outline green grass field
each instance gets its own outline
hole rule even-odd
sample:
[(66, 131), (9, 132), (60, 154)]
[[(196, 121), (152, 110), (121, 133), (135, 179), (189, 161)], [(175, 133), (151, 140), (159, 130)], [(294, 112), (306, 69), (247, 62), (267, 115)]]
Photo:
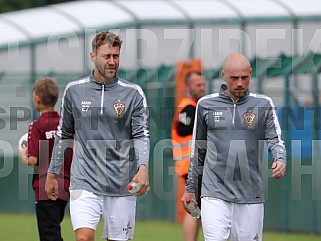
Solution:
[[(31, 214), (0, 214), (0, 224), (1, 230), (0, 241), (37, 241), (38, 237), (35, 216)], [(136, 223), (135, 236), (135, 241), (182, 241), (183, 239), (180, 225), (174, 223), (159, 221), (140, 221)], [(263, 236), (263, 241), (321, 241), (321, 236), (297, 234), (288, 234), (273, 232), (265, 232)], [(65, 241), (70, 241), (75, 240), (70, 221), (69, 216), (66, 216), (62, 226), (63, 237)], [(96, 240), (103, 240), (100, 238), (101, 230), (101, 225), (99, 225), (96, 236)], [(204, 240), (201, 234), (199, 240), (199, 241)]]

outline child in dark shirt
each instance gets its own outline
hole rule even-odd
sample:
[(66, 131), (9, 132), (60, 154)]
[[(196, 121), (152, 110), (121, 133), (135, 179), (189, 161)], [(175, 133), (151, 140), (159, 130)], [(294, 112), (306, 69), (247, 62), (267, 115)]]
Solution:
[(43, 78), (36, 81), (33, 87), (33, 102), (35, 109), (41, 113), (40, 118), (30, 124), (28, 132), (28, 143), (27, 147), (23, 146), (18, 147), (21, 160), (27, 165), (35, 167), (32, 181), (32, 185), (35, 195), (36, 214), (40, 241), (53, 241), (62, 240), (60, 223), (62, 222), (69, 197), (70, 168), (72, 156), (72, 152), (70, 149), (65, 155), (66, 159), (63, 170), (57, 178), (59, 189), (59, 198), (55, 201), (49, 200), (45, 191), (45, 183), (53, 147), (55, 135), (59, 122), (60, 116), (55, 110), (55, 106), (57, 102), (59, 90), (56, 81), (50, 78)]

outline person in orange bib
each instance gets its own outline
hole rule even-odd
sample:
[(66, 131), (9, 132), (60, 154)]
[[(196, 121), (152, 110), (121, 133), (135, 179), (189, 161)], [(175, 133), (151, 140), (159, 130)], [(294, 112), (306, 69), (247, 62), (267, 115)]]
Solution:
[(184, 216), (182, 217), (184, 241), (195, 241), (197, 240), (200, 224), (200, 220), (194, 218), (184, 211), (181, 207), (180, 199), (182, 195), (180, 195), (183, 190), (184, 193), (187, 178), (190, 154), (193, 129), (197, 101), (205, 95), (206, 83), (205, 77), (203, 76), (201, 72), (193, 70), (187, 73), (185, 79), (186, 93), (186, 97), (181, 100), (174, 115), (172, 125), (172, 135), (173, 157), (175, 164), (175, 170), (177, 177), (177, 186), (178, 190), (176, 195), (178, 199), (176, 213), (178, 217)]

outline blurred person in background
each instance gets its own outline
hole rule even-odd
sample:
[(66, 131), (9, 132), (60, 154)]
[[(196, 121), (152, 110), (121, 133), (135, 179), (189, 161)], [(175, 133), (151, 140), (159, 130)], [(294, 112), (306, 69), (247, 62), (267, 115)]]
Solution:
[(35, 201), (37, 222), (40, 241), (62, 241), (61, 230), (60, 224), (64, 218), (65, 208), (68, 202), (69, 198), (70, 166), (71, 165), (72, 153), (71, 149), (67, 149), (68, 153), (66, 152), (63, 157), (65, 160), (63, 170), (57, 174), (57, 182), (61, 191), (55, 201), (49, 199), (45, 190), (45, 185), (47, 173), (54, 144), (54, 138), (60, 118), (58, 113), (55, 110), (55, 106), (58, 99), (58, 95), (59, 91), (58, 86), (55, 80), (51, 78), (43, 78), (37, 80), (33, 87), (33, 102), (35, 109), (41, 113), (39, 119), (30, 124), (28, 132), (28, 139), (27, 146), (18, 146), (20, 158), (26, 165), (35, 167), (32, 181), (32, 185), (35, 195)]
[[(201, 72), (194, 70), (186, 73), (185, 79), (186, 97), (181, 100), (174, 115), (172, 125), (172, 134), (173, 156), (175, 163), (175, 168), (177, 179), (178, 190), (183, 190), (185, 190), (188, 170), (190, 151), (193, 130), (196, 106), (198, 100), (205, 95), (206, 87), (206, 81)], [(178, 206), (176, 211), (177, 215), (183, 215), (183, 231), (184, 241), (196, 241), (198, 236), (200, 225), (200, 219), (194, 218), (188, 213), (183, 210), (183, 214), (180, 213), (181, 208)], [(181, 193), (177, 191), (177, 198), (181, 199)]]

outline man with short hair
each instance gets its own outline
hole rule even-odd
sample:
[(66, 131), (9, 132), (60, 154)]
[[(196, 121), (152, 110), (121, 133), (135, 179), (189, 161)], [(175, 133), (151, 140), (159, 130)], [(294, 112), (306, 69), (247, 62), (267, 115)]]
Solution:
[[(172, 126), (173, 158), (175, 162), (175, 169), (177, 176), (177, 198), (181, 198), (181, 194), (180, 190), (185, 190), (188, 170), (191, 142), (197, 101), (205, 94), (206, 84), (205, 78), (200, 71), (193, 70), (187, 73), (185, 77), (186, 97), (181, 100), (177, 108), (177, 110), (174, 116)], [(178, 217), (179, 216), (183, 215), (183, 233), (185, 241), (195, 241), (197, 240), (200, 224), (200, 220), (194, 218), (183, 210), (184, 214), (181, 214), (181, 208), (178, 206), (176, 212)]]
[(186, 190), (181, 200), (186, 209), (186, 198), (195, 199), (195, 193), (197, 186), (198, 177), (202, 172), (201, 199), (201, 217), (204, 236), (206, 241), (228, 240), (235, 241), (253, 240), (262, 241), (264, 206), (264, 198), (262, 174), (262, 158), (264, 142), (267, 142), (267, 146), (273, 161), (272, 168), (272, 174), (274, 178), (279, 179), (285, 175), (286, 167), (286, 151), (276, 111), (271, 98), (266, 96), (250, 92), (249, 87), (252, 71), (251, 64), (243, 54), (230, 54), (224, 62), (221, 76), (225, 83), (221, 87), (220, 92), (205, 96), (199, 100), (196, 109), (196, 118), (194, 127), (191, 156), (191, 162), (189, 166)]
[[(74, 140), (74, 156), (71, 171), (71, 180), (70, 191), (71, 195), (70, 208), (71, 218), (77, 241), (83, 240), (90, 241), (95, 240), (95, 230), (102, 215), (104, 221), (102, 239), (113, 241), (133, 239), (135, 226), (136, 196), (142, 195), (148, 191), (149, 185), (148, 169), (150, 144), (149, 137), (148, 120), (149, 116), (146, 98), (142, 90), (139, 86), (118, 77), (117, 73), (119, 66), (122, 41), (119, 36), (111, 32), (105, 31), (96, 35), (92, 42), (92, 51), (89, 55), (95, 67), (90, 75), (77, 81), (72, 82), (67, 85), (62, 100), (62, 110), (60, 124), (56, 137), (55, 145), (51, 164), (48, 171), (46, 188), (49, 198), (55, 200), (58, 193), (55, 178), (62, 163), (61, 152), (70, 140)], [(127, 190), (127, 184), (132, 181), (137, 182), (139, 187), (134, 195)]]

